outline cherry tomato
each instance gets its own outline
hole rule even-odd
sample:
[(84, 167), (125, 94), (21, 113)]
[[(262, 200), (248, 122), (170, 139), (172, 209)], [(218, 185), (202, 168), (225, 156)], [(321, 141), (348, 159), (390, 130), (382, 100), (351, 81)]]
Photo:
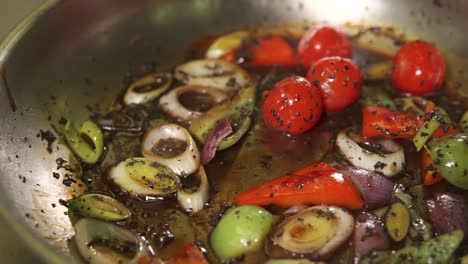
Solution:
[(362, 79), (360, 69), (348, 59), (339, 57), (327, 57), (321, 59), (311, 66), (307, 74), (307, 78), (315, 87), (319, 88), (323, 97), (325, 108), (328, 111), (340, 111), (353, 103), (359, 96), (362, 86)]
[(393, 62), (394, 66), (391, 75), (393, 85), (401, 91), (415, 95), (422, 95), (430, 93), (438, 89), (443, 83), (445, 76), (446, 68), (443, 56), (441, 54), (434, 46), (426, 42), (417, 40), (410, 42), (401, 47), (393, 58)]
[(262, 105), (263, 119), (267, 125), (274, 129), (293, 134), (300, 134), (312, 128), (319, 120), (322, 113), (323, 104), (321, 95), (319, 90), (315, 87), (305, 78), (297, 76), (293, 76), (284, 79), (278, 82), (275, 86), (266, 96)]
[(284, 39), (277, 36), (273, 36), (265, 39), (260, 39), (254, 50), (253, 55), (253, 59), (252, 63), (255, 65), (266, 65), (264, 66), (273, 65), (289, 65), (296, 64), (297, 60), (296, 55), (294, 50), (288, 42)]
[(351, 58), (352, 54), (352, 45), (349, 39), (342, 33), (330, 27), (323, 27), (319, 29), (312, 29), (306, 32), (302, 37), (298, 45), (298, 54), (304, 67), (309, 67), (311, 64), (324, 57), (335, 56), (339, 56), (345, 58)]

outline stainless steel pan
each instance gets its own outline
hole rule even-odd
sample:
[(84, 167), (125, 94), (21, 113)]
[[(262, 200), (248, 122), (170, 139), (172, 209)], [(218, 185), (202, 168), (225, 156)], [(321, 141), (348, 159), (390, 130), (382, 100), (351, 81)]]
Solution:
[[(48, 263), (73, 261), (67, 241), (73, 233), (68, 216), (64, 214), (67, 210), (59, 204), (59, 199), (68, 199), (74, 192), (79, 192), (79, 188), (68, 188), (62, 183), (66, 170), (57, 169), (56, 158), (68, 156), (67, 148), (55, 141), (51, 153), (46, 150), (46, 142), (37, 137), (41, 130), (52, 130), (51, 124), (57, 124), (63, 115), (82, 121), (89, 115), (88, 108), (107, 107), (113, 98), (108, 96), (123, 88), (122, 79), (129, 72), (139, 72), (153, 68), (162, 69), (167, 68), (183, 60), (188, 46), (196, 38), (210, 33), (268, 24), (314, 21), (342, 24), (348, 22), (360, 24), (392, 26), (410, 37), (418, 37), (435, 43), (440, 47), (453, 53), (456, 63), (449, 62), (450, 78), (463, 84), (453, 88), (466, 97), (468, 73), (466, 69), (468, 56), (468, 38), (465, 31), (468, 20), (468, 1), (458, 0), (358, 0), (354, 1), (320, 0), (131, 0), (72, 0), (68, 1), (48, 1), (16, 28), (0, 47), (0, 128), (0, 211), (11, 227), (40, 256)], [(54, 179), (52, 172), (60, 172), (60, 179)]]

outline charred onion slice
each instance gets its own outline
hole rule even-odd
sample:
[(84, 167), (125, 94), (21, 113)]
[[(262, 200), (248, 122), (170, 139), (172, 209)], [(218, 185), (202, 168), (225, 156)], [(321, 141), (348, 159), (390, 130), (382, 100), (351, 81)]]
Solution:
[(371, 142), (367, 142), (350, 129), (344, 129), (337, 135), (336, 143), (340, 151), (343, 153), (347, 160), (351, 162), (355, 166), (367, 170), (379, 172), (386, 176), (391, 177), (403, 170), (405, 163), (404, 149), (394, 141), (390, 139), (382, 139)]
[(129, 86), (124, 96), (124, 102), (126, 105), (135, 104), (140, 104), (145, 103), (151, 101), (155, 99), (167, 90), (170, 86), (172, 82), (172, 75), (169, 73), (154, 73), (146, 76), (138, 80)]
[(80, 253), (87, 262), (100, 264), (125, 263), (137, 263), (138, 259), (147, 254), (147, 249), (143, 242), (137, 235), (130, 231), (109, 223), (93, 219), (85, 218), (78, 221), (75, 225), (75, 242)]
[(234, 91), (246, 86), (250, 82), (250, 78), (247, 72), (237, 65), (229, 62), (213, 59), (205, 59), (201, 60), (196, 60), (188, 62), (177, 67), (175, 71), (175, 78), (188, 85), (194, 85), (211, 86), (226, 91)]
[[(214, 106), (224, 101), (228, 98), (227, 94), (223, 91), (212, 87), (196, 85), (190, 85), (188, 86), (182, 86), (174, 89), (167, 94), (161, 97), (160, 104), (163, 110), (172, 117), (180, 121), (190, 123), (190, 122), (209, 110)], [(191, 100), (190, 105), (184, 104), (184, 96), (187, 97), (187, 100)]]
[(110, 179), (121, 189), (135, 196), (146, 197), (157, 197), (166, 196), (175, 193), (179, 188), (180, 182), (179, 178), (172, 170), (157, 162), (146, 158), (130, 158), (121, 162), (116, 166), (110, 169), (109, 175)]
[(273, 243), (290, 252), (301, 254), (307, 254), (313, 258), (317, 258), (328, 255), (334, 251), (344, 243), (352, 233), (354, 228), (354, 220), (352, 215), (346, 211), (338, 207), (330, 206), (314, 206), (300, 211), (299, 213), (288, 218), (279, 225), (272, 233), (270, 237)]
[(188, 131), (184, 128), (175, 124), (166, 124), (148, 130), (144, 136), (141, 149), (143, 156), (159, 163), (171, 169), (172, 171), (181, 176), (186, 176), (196, 172), (200, 165), (200, 156), (199, 151), (195, 142)]
[(209, 185), (207, 176), (203, 166), (200, 166), (198, 171), (194, 174), (189, 177), (196, 177), (200, 184), (194, 190), (192, 189), (186, 190), (181, 188), (177, 193), (177, 199), (182, 208), (191, 212), (197, 212), (203, 209), (204, 205), (208, 201), (209, 197)]

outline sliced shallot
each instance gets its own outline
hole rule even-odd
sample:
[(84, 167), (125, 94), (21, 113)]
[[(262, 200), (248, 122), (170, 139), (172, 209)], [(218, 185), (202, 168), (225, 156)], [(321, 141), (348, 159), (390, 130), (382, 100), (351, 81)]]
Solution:
[(218, 147), (222, 140), (232, 133), (233, 131), (232, 127), (227, 119), (223, 119), (217, 126), (208, 136), (202, 150), (202, 164), (205, 165), (209, 163), (215, 156)]
[(391, 200), (394, 184), (391, 180), (380, 174), (367, 170), (358, 168), (346, 167), (340, 170), (341, 172), (349, 177), (353, 183), (359, 190), (363, 198), (364, 198), (367, 209), (373, 209), (381, 207), (387, 204)]
[[(180, 121), (189, 123), (203, 114), (214, 106), (228, 99), (227, 94), (223, 91), (212, 87), (196, 85), (191, 85), (187, 86), (182, 86), (174, 89), (160, 98), (160, 104), (162, 108), (167, 114)], [(184, 104), (185, 101), (189, 101), (191, 105)]]
[(194, 140), (188, 131), (184, 128), (175, 124), (165, 124), (160, 126), (152, 128), (146, 132), (143, 138), (141, 151), (144, 157), (155, 161), (169, 168), (180, 176), (187, 176), (197, 171), (200, 165), (200, 153)]
[(134, 158), (130, 158), (119, 163), (109, 170), (109, 180), (119, 188), (122, 193), (126, 193), (141, 200), (148, 201), (171, 196), (179, 189), (180, 181), (179, 177), (170, 169), (152, 160), (146, 158), (136, 157)]
[(126, 105), (135, 104), (140, 104), (145, 103), (151, 101), (155, 99), (167, 90), (170, 86), (172, 82), (172, 75), (169, 73), (156, 73), (145, 76), (137, 81), (130, 85), (125, 94), (123, 100)]
[(364, 169), (378, 172), (388, 177), (393, 176), (402, 171), (405, 164), (405, 160), (404, 151), (402, 147), (394, 141), (390, 139), (381, 139), (371, 142), (367, 142), (362, 139), (361, 136), (350, 129), (344, 129), (338, 135), (336, 141), (337, 146), (349, 162), (350, 161), (354, 166)]
[(223, 90), (228, 92), (237, 90), (248, 85), (250, 81), (249, 74), (237, 65), (226, 61), (213, 59), (204, 59), (200, 60), (196, 60), (188, 62), (177, 67), (175, 71), (175, 78), (188, 85), (196, 85), (209, 86)]
[(111, 263), (137, 263), (140, 258), (148, 254), (148, 250), (142, 239), (132, 232), (116, 225), (106, 222), (88, 218), (84, 218), (76, 222), (74, 226), (75, 230), (75, 235), (74, 239), (79, 252), (88, 263), (110, 264)]
[(359, 214), (356, 220), (355, 230), (354, 235), (354, 239), (355, 255), (358, 259), (362, 257), (375, 250), (383, 250), (388, 249), (390, 245), (390, 241), (385, 232), (383, 224), (378, 218), (370, 214), (364, 212)]
[(177, 199), (182, 208), (191, 212), (197, 212), (203, 209), (204, 205), (205, 205), (209, 198), (209, 185), (207, 176), (203, 166), (200, 166), (197, 172), (189, 177), (197, 177), (200, 183), (196, 190), (191, 192), (181, 189), (177, 193)]
[(272, 243), (292, 253), (299, 254), (305, 254), (314, 259), (328, 256), (340, 247), (352, 234), (354, 227), (354, 220), (352, 215), (346, 211), (338, 207), (321, 205), (308, 208), (303, 210), (287, 219), (277, 226), (270, 236)]

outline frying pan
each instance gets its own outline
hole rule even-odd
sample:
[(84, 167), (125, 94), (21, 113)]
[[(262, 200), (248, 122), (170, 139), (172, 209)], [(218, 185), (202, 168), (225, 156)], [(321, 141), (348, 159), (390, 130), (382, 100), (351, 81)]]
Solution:
[[(70, 156), (67, 149), (59, 140), (52, 143), (50, 153), (45, 140), (41, 140), (41, 131), (52, 131), (64, 116), (81, 122), (89, 116), (89, 110), (104, 109), (111, 104), (113, 99), (109, 94), (115, 94), (124, 87), (121, 80), (130, 74), (168, 69), (183, 61), (191, 42), (203, 35), (268, 24), (323, 22), (339, 25), (346, 23), (366, 25), (391, 26), (411, 38), (419, 38), (436, 43), (439, 48), (450, 52), (448, 83), (461, 96), (467, 96), (468, 60), (468, 39), (465, 33), (468, 22), (468, 1), (458, 0), (358, 0), (354, 1), (322, 0), (133, 0), (82, 0), (54, 1), (46, 2), (18, 26), (0, 46), (0, 177), (0, 212), (10, 226), (46, 263), (80, 262), (72, 256), (73, 248), (67, 241), (74, 234), (66, 208), (60, 205), (59, 199), (67, 199), (81, 191), (78, 183), (71, 188), (62, 184), (67, 171), (57, 168), (57, 158)], [(60, 174), (59, 180), (53, 177), (53, 171)]]

